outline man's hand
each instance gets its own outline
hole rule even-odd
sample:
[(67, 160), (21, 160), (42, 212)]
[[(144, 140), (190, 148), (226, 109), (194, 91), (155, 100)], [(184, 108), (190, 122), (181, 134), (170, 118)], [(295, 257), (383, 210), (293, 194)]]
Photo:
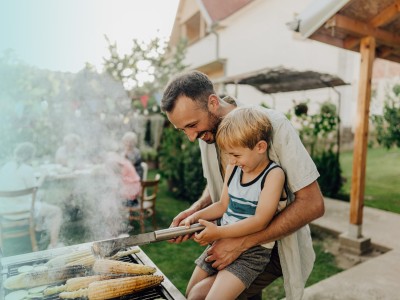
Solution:
[[(191, 207), (179, 213), (173, 220), (170, 226), (171, 227), (183, 226), (184, 225), (184, 220), (196, 212), (203, 208), (208, 206), (212, 203), (210, 195), (209, 195), (207, 187), (204, 190), (202, 195), (198, 201), (194, 203)], [(187, 235), (175, 238), (176, 239), (169, 240), (169, 242), (178, 244), (182, 242), (186, 241), (191, 238), (194, 234), (190, 235)]]
[(215, 269), (216, 267), (219, 271), (223, 269), (230, 264), (240, 256), (247, 249), (243, 247), (243, 242), (244, 238), (229, 238), (225, 239), (216, 240), (211, 247), (207, 251), (208, 256), (206, 259), (207, 262), (211, 262), (214, 261), (212, 265)]
[[(195, 208), (191, 207), (179, 213), (173, 220), (170, 226), (171, 227), (183, 226), (184, 225), (184, 220), (193, 214), (197, 211)], [(180, 236), (173, 239), (169, 240), (170, 243), (174, 243), (178, 244), (182, 242), (184, 242), (191, 238), (191, 237), (193, 234), (190, 235)]]

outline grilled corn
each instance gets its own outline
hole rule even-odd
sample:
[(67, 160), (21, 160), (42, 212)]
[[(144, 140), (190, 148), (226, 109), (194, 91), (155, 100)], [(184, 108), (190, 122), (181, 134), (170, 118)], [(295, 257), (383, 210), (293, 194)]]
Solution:
[(90, 300), (95, 300), (110, 299), (122, 296), (141, 291), (142, 290), (159, 285), (164, 280), (163, 276), (155, 275), (143, 275), (139, 276), (127, 277), (122, 278), (106, 280), (102, 281), (97, 281), (90, 284), (88, 288), (81, 289), (77, 291), (73, 292), (63, 292), (59, 294), (59, 297), (63, 299), (73, 299), (82, 297), (86, 297)]
[(33, 271), (12, 276), (6, 279), (3, 284), (6, 289), (22, 289), (51, 284), (61, 282), (71, 278), (83, 275), (87, 272), (86, 268), (82, 266), (72, 266), (74, 267), (52, 268), (47, 270), (37, 271)]
[(91, 255), (91, 251), (90, 249), (86, 249), (84, 250), (80, 250), (69, 253), (62, 255), (57, 256), (49, 260), (45, 265), (49, 267), (60, 267), (64, 266), (69, 263), (82, 258), (86, 256)]
[(156, 268), (150, 266), (132, 263), (112, 260), (104, 259), (96, 260), (93, 266), (93, 272), (100, 274), (124, 274), (139, 275), (152, 274), (156, 272)]
[(95, 258), (91, 253), (90, 255), (84, 256), (78, 259), (73, 261), (66, 264), (66, 266), (75, 266), (80, 265), (88, 267), (92, 267), (96, 259)]
[(99, 275), (94, 275), (92, 276), (80, 277), (68, 279), (64, 285), (50, 287), (46, 288), (43, 292), (44, 295), (51, 295), (66, 291), (70, 292), (78, 290), (83, 288), (87, 288), (88, 287), (90, 283), (97, 281), (105, 280), (110, 278), (109, 276)]

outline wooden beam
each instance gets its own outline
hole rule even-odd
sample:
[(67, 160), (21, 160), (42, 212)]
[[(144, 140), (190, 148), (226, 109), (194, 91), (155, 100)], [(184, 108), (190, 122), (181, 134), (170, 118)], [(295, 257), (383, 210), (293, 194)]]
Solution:
[[(373, 36), (369, 36), (361, 39), (360, 48), (361, 59), (357, 108), (355, 135), (354, 141), (353, 160), (350, 206), (350, 224), (357, 225), (361, 225), (363, 216), (364, 195), (365, 185), (366, 161), (369, 117), (369, 112), (371, 93), (371, 83), (373, 63), (375, 58), (375, 52), (376, 42)], [(360, 238), (358, 236), (354, 238)]]
[(377, 57), (387, 60), (394, 61), (392, 62), (400, 63), (400, 56), (391, 55), (385, 56), (377, 55)]
[(381, 29), (376, 28), (371, 25), (342, 15), (337, 14), (327, 21), (327, 26), (330, 26), (340, 30), (341, 31), (354, 36), (363, 37), (371, 36), (381, 43), (393, 47), (400, 47), (400, 37), (399, 33), (393, 33), (385, 31)]
[(381, 46), (383, 47), (378, 47), (376, 55), (379, 55), (380, 58), (386, 58), (390, 56), (390, 55), (394, 53), (394, 49), (389, 47)]
[(400, 0), (396, 0), (396, 1), (383, 10), (377, 15), (369, 22), (373, 27), (380, 27), (390, 23), (392, 21), (397, 17), (400, 12)]
[[(395, 19), (398, 15), (400, 12), (400, 0), (396, 0), (395, 2), (387, 7), (372, 19), (368, 24), (375, 28), (377, 28), (385, 25), (389, 23)], [(359, 46), (360, 42), (360, 38), (358, 37), (348, 37), (343, 40), (343, 45), (345, 49), (349, 49), (351, 50), (356, 47)]]
[(344, 47), (343, 42), (341, 39), (326, 35), (327, 34), (321, 34), (317, 32), (316, 32), (310, 36), (309, 39), (311, 39), (324, 43), (332, 45), (338, 47), (342, 48)]
[[(357, 46), (359, 46), (360, 42), (360, 38), (352, 37), (348, 37), (343, 40), (343, 45), (345, 49), (352, 50)], [(358, 52), (358, 49), (357, 50)]]

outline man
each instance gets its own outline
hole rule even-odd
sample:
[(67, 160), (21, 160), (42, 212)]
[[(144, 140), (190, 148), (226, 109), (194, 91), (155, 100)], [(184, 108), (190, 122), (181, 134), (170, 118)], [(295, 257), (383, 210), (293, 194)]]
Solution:
[[(36, 147), (31, 142), (25, 142), (17, 145), (14, 151), (14, 158), (3, 166), (0, 170), (0, 190), (5, 191), (16, 191), (34, 187), (40, 187), (46, 177), (43, 174), (38, 183), (33, 168), (30, 164), (36, 151)], [(43, 195), (38, 193), (34, 208), (34, 212), (36, 231), (41, 231), (45, 229), (49, 232), (50, 240), (48, 247), (50, 249), (64, 246), (64, 244), (58, 241), (62, 220), (62, 211), (58, 206), (41, 201)], [(22, 196), (17, 198), (6, 198), (0, 201), (0, 210), (9, 213), (21, 211), (29, 211), (31, 207), (31, 196)], [(9, 214), (3, 218), (15, 221), (22, 217)]]
[[(249, 248), (274, 241), (278, 242), (272, 253), (271, 261), (262, 275), (255, 280), (249, 289), (242, 294), (240, 299), (245, 299), (259, 294), (261, 290), (283, 274), (286, 294), (287, 299), (301, 299), (306, 281), (312, 269), (315, 257), (312, 246), (311, 236), (307, 224), (323, 215), (324, 211), (323, 199), (316, 180), (319, 174), (314, 163), (302, 144), (297, 133), (285, 116), (281, 113), (270, 109), (265, 109), (265, 113), (271, 121), (273, 129), (273, 135), (269, 154), (271, 159), (281, 165), (287, 175), (287, 183), (291, 192), (290, 197), (291, 203), (282, 213), (276, 216), (266, 229), (246, 237), (220, 240), (214, 243), (208, 252), (208, 261), (214, 261), (213, 266), (219, 270), (223, 269)], [(222, 118), (237, 106), (236, 102), (221, 100), (216, 94), (212, 83), (206, 75), (197, 71), (193, 71), (181, 75), (172, 80), (165, 89), (161, 105), (169, 120), (177, 129), (183, 131), (192, 142), (199, 139), (203, 169), (207, 182), (207, 186), (199, 200), (188, 209), (175, 216), (171, 226), (179, 226), (182, 220), (200, 209), (209, 205), (213, 202), (218, 201), (222, 190), (224, 169), (224, 156), (215, 145), (215, 135)], [(195, 286), (199, 298), (204, 298), (216, 277), (209, 277), (209, 281), (202, 281), (202, 286)], [(187, 240), (187, 236), (176, 239), (177, 243)]]

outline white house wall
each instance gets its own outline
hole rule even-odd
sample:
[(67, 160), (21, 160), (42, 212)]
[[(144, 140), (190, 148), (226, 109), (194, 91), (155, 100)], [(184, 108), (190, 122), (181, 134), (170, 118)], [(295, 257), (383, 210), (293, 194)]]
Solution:
[(216, 42), (217, 38), (214, 34), (210, 34), (192, 45), (187, 52), (184, 62), (189, 65), (193, 68), (204, 65), (216, 60), (216, 51), (217, 53)]
[[(310, 70), (337, 75), (347, 82), (354, 83), (358, 77), (358, 70), (355, 61), (359, 60), (359, 54), (314, 41), (298, 39), (292, 31), (288, 29), (286, 23), (293, 20), (295, 13), (300, 13), (308, 4), (312, 0), (256, 0), (220, 23), (224, 28), (218, 30), (219, 40), (219, 59), (226, 59), (225, 76), (229, 77), (266, 68), (273, 68), (281, 66), (301, 71)], [(304, 91), (293, 93), (280, 93), (272, 95), (265, 95), (250, 86), (226, 86), (225, 92), (233, 95), (237, 88), (237, 96), (240, 101), (248, 103), (259, 103), (263, 102), (281, 111), (286, 112), (293, 107), (293, 100), (299, 101), (312, 98), (311, 111), (319, 106), (314, 103), (320, 103), (330, 98), (336, 102), (337, 95), (328, 89), (322, 89), (314, 91)], [(213, 34), (209, 34), (207, 37), (190, 46), (185, 61), (195, 68), (217, 59), (217, 37)], [(357, 92), (351, 87), (338, 87), (342, 100), (341, 112), (342, 124), (346, 126), (351, 126)]]

